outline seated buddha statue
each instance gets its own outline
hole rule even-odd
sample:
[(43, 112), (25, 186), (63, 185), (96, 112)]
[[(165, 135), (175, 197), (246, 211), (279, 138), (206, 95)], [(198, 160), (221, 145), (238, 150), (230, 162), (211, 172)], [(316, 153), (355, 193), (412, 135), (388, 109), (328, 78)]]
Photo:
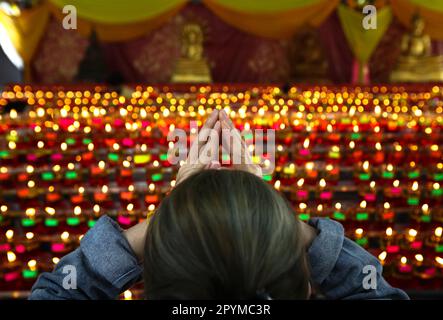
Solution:
[(294, 80), (303, 82), (314, 83), (322, 83), (326, 82), (328, 65), (321, 47), (318, 40), (318, 35), (314, 29), (310, 28), (302, 31), (297, 34), (291, 47), (291, 55), (293, 62), (293, 68), (292, 72)]
[(433, 56), (432, 53), (431, 40), (429, 35), (424, 34), (424, 20), (417, 14), (412, 17), (412, 31), (408, 34), (404, 34), (401, 45), (401, 53), (395, 69), (391, 74), (391, 81), (396, 82), (436, 82), (443, 81), (443, 56)]
[(211, 76), (209, 67), (207, 62), (203, 55), (203, 33), (201, 27), (195, 23), (188, 23), (183, 28), (181, 39), (181, 55), (177, 62), (172, 78), (172, 82), (177, 83), (206, 83), (211, 82)]

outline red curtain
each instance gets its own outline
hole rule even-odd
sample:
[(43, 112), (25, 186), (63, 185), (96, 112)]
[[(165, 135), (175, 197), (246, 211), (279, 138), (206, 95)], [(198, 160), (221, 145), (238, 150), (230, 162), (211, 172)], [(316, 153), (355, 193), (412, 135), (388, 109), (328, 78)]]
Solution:
[(330, 80), (335, 83), (347, 83), (351, 81), (352, 70), (353, 54), (349, 47), (341, 26), (339, 19), (335, 12), (328, 17), (328, 19), (320, 26), (319, 30), (320, 36), (328, 63)]
[(73, 81), (77, 74), (79, 66), (89, 45), (89, 40), (84, 38), (74, 30), (64, 30), (59, 20), (51, 19), (48, 25), (45, 33), (34, 56), (32, 64), (32, 78), (33, 82), (38, 83), (50, 84), (57, 83), (68, 83)]
[(103, 50), (107, 61), (114, 71), (119, 71), (126, 81), (133, 82), (145, 82), (156, 83), (169, 81), (174, 68), (174, 64), (180, 53), (180, 40), (181, 26), (188, 21), (198, 22), (202, 27), (205, 37), (205, 54), (212, 71), (213, 81), (218, 82), (283, 82), (288, 81), (290, 72), (287, 50), (287, 43), (283, 41), (266, 39), (245, 33), (226, 24), (203, 6), (190, 4), (168, 23), (145, 37), (132, 41), (123, 43), (103, 44)]
[[(292, 43), (288, 40), (273, 40), (246, 33), (226, 24), (201, 4), (189, 4), (167, 23), (143, 37), (131, 41), (112, 43), (98, 43), (100, 62), (105, 64), (107, 74), (119, 74), (124, 82), (137, 83), (168, 83), (171, 77), (175, 62), (179, 56), (181, 27), (187, 22), (197, 22), (202, 26), (205, 37), (205, 55), (211, 67), (214, 82), (229, 83), (286, 83), (291, 81), (292, 62), (289, 53)], [(32, 66), (34, 83), (71, 83), (78, 77), (79, 67), (83, 60), (91, 41), (82, 37), (74, 30), (64, 30), (58, 21), (51, 20), (34, 58)], [(329, 67), (329, 80), (334, 83), (347, 83), (351, 80), (353, 55), (349, 48), (336, 13), (334, 13), (318, 28), (320, 39)], [(407, 31), (398, 21), (394, 20), (375, 51), (369, 63), (372, 82), (387, 82), (400, 52), (401, 36)], [(433, 43), (435, 53), (443, 54), (443, 41)], [(102, 74), (96, 79), (107, 79)]]

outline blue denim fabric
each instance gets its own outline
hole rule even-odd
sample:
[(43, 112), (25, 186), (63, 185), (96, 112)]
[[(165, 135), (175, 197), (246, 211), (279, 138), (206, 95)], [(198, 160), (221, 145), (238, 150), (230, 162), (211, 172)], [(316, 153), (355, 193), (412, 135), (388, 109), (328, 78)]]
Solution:
[[(308, 258), (311, 269), (311, 281), (321, 292), (327, 299), (409, 299), (406, 293), (399, 289), (391, 287), (382, 276), (382, 267), (378, 259), (364, 249), (353, 241), (344, 236), (344, 230), (341, 224), (335, 221), (328, 219), (314, 218), (309, 221), (309, 224), (317, 229), (318, 234), (308, 251)], [(365, 266), (374, 266), (377, 272), (375, 289), (365, 290), (363, 284), (364, 278), (370, 274), (362, 272)]]
[[(115, 299), (122, 292), (142, 280), (142, 269), (117, 223), (107, 216), (103, 216), (89, 232), (85, 234), (78, 248), (60, 260), (53, 272), (41, 274), (31, 290), (30, 299)], [(317, 229), (318, 235), (312, 244), (308, 252), (308, 258), (311, 269), (311, 281), (322, 293), (326, 298), (333, 299), (409, 299), (402, 290), (391, 287), (381, 276), (382, 268), (378, 260), (352, 241), (344, 237), (343, 227), (338, 223), (328, 219), (322, 219), (314, 218), (309, 223)], [(362, 272), (364, 265), (374, 265), (377, 270), (377, 289), (363, 290), (363, 279), (366, 275)], [(65, 266), (75, 266), (77, 275), (77, 289), (64, 289), (63, 280), (67, 275)]]

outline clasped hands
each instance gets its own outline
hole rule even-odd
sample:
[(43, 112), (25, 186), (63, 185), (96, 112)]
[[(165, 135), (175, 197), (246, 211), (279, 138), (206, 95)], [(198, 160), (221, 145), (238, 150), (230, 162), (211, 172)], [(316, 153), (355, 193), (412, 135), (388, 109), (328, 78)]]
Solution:
[(186, 160), (180, 168), (177, 175), (176, 183), (178, 184), (193, 174), (202, 170), (209, 169), (227, 169), (227, 167), (222, 167), (219, 157), (219, 145), (228, 146), (228, 150), (224, 149), (223, 151), (228, 153), (231, 159), (232, 169), (246, 171), (256, 175), (262, 178), (262, 169), (258, 164), (254, 164), (247, 144), (224, 110), (220, 110), (215, 109), (210, 115), (195, 139), (192, 144)]

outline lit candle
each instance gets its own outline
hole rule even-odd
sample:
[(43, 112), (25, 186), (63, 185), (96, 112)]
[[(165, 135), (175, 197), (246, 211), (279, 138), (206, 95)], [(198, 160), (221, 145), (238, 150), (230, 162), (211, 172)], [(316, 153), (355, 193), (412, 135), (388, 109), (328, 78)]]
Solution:
[(308, 157), (310, 154), (309, 148), (310, 142), (309, 138), (306, 138), (303, 143), (303, 147), (301, 148), (299, 152), (300, 156), (304, 157)]
[(340, 154), (340, 147), (338, 146), (332, 146), (328, 154), (328, 157), (332, 159), (340, 159), (341, 155)]
[(337, 202), (334, 207), (335, 207), (335, 209), (332, 216), (333, 216), (333, 218), (340, 221), (344, 221), (346, 219), (346, 215), (342, 212), (342, 207), (341, 203)]
[(21, 264), (21, 263), (17, 261), (17, 257), (15, 253), (11, 251), (7, 251), (7, 261), (8, 261), (7, 265), (3, 266), (4, 270), (3, 279), (7, 282), (12, 282), (18, 280), (20, 276), (20, 271), (19, 271)]
[(378, 142), (375, 144), (375, 148), (376, 150), (373, 157), (373, 163), (377, 164), (381, 164), (383, 163), (385, 159), (385, 155), (381, 145), (380, 142)]
[(431, 194), (432, 196), (438, 198), (436, 197), (441, 197), (443, 194), (443, 189), (438, 182), (435, 182), (434, 184), (433, 182)]
[[(32, 279), (36, 279), (38, 275), (37, 264), (36, 260), (34, 259), (30, 260), (29, 260), (27, 264), (28, 268), (23, 270), (22, 271), (22, 275), (24, 279)], [(33, 281), (35, 280), (31, 280)]]
[(319, 182), (320, 196), (319, 196), (322, 201), (327, 200), (331, 200), (333, 196), (332, 192), (327, 190), (325, 190), (326, 186), (326, 182), (325, 179), (322, 178)]
[(108, 191), (109, 189), (107, 185), (103, 185), (101, 189), (101, 192), (95, 192), (94, 195), (94, 200), (97, 202), (105, 202), (108, 198)]
[(400, 259), (400, 262), (398, 266), (398, 271), (403, 274), (407, 274), (412, 272), (412, 266), (408, 263), (408, 259), (404, 256), (403, 255)]
[(299, 205), (299, 209), (298, 216), (300, 220), (304, 221), (308, 221), (310, 218), (310, 213), (306, 204), (307, 203), (300, 203)]
[(51, 245), (51, 251), (57, 253), (64, 252), (68, 250), (69, 250), (70, 244), (70, 235), (68, 231), (65, 231), (61, 233), (60, 238), (61, 242), (53, 242)]
[(435, 266), (430, 264), (426, 258), (421, 254), (415, 254), (414, 259), (415, 257), (413, 264), (414, 264), (415, 274), (417, 274), (420, 278), (424, 279), (428, 279), (433, 278), (436, 274), (436, 270)]
[(381, 265), (383, 266), (385, 264), (387, 256), (387, 252), (386, 251), (382, 251), (378, 256), (378, 258), (380, 262)]
[(439, 256), (435, 257), (436, 266), (440, 268), (441, 269), (443, 269), (443, 258)]
[(407, 242), (405, 245), (407, 249), (411, 249), (416, 250), (423, 248), (422, 247), (423, 242), (419, 239), (417, 239), (418, 233), (418, 232), (416, 229), (410, 228), (407, 233), (405, 237), (407, 241)]
[(306, 176), (311, 179), (316, 179), (318, 175), (318, 172), (319, 171), (315, 170), (315, 166), (314, 162), (307, 162), (305, 166)]
[(376, 183), (375, 181), (371, 181), (369, 185), (369, 189), (365, 192), (367, 193), (363, 193), (363, 197), (365, 201), (370, 202), (374, 202), (376, 201), (377, 195)]
[(367, 203), (364, 199), (362, 202), (361, 200), (359, 207), (356, 211), (355, 218), (358, 221), (367, 221), (369, 218), (369, 213), (367, 207)]
[(309, 196), (309, 194), (308, 190), (304, 189), (303, 188), (304, 182), (305, 182), (304, 178), (300, 178), (297, 182), (296, 199), (299, 201), (303, 201), (308, 200)]
[(418, 181), (415, 181), (411, 184), (410, 189), (410, 190), (408, 194), (407, 203), (408, 205), (415, 206), (419, 205), (420, 196), (421, 190), (420, 192)]
[(386, 196), (393, 198), (396, 198), (401, 196), (402, 190), (399, 186), (400, 183), (399, 180), (395, 180), (394, 182), (393, 180), (392, 187), (390, 188), (386, 188), (385, 191)]
[(433, 178), (436, 182), (440, 182), (443, 181), (443, 163), (439, 162), (436, 166), (434, 170), (433, 177)]
[(395, 233), (392, 227), (388, 227), (385, 232), (386, 251), (389, 253), (395, 253), (399, 252), (400, 248), (400, 247), (396, 242), (396, 240), (394, 236)]
[(361, 170), (358, 177), (359, 177), (359, 180), (364, 181), (368, 181), (371, 177), (369, 162), (370, 161), (364, 161), (361, 167)]
[(430, 223), (432, 219), (431, 212), (430, 208), (429, 210), (429, 205), (425, 203), (422, 206), (420, 209), (416, 208), (413, 212), (413, 216), (416, 221), (426, 223)]
[(427, 244), (432, 247), (433, 247), (435, 252), (440, 253), (442, 253), (443, 251), (443, 241), (442, 243), (443, 228), (440, 226), (435, 228), (433, 233), (428, 239)]
[(124, 296), (124, 300), (132, 300), (132, 296), (133, 296), (131, 291), (130, 290), (126, 290), (123, 295)]
[(294, 175), (295, 173), (295, 165), (294, 163), (290, 163), (288, 166), (284, 166), (283, 168), (283, 172), (286, 177), (290, 177)]
[(408, 178), (413, 180), (416, 179), (420, 178), (421, 174), (419, 168), (417, 168), (416, 163), (413, 161), (412, 160), (409, 164), (409, 167)]
[(395, 213), (394, 212), (391, 208), (391, 206), (389, 202), (385, 202), (383, 206), (382, 217), (383, 220), (388, 221), (393, 221), (395, 217)]
[(364, 236), (364, 229), (362, 228), (356, 228), (354, 232), (354, 238), (355, 242), (363, 247), (366, 247), (368, 243), (368, 238)]

